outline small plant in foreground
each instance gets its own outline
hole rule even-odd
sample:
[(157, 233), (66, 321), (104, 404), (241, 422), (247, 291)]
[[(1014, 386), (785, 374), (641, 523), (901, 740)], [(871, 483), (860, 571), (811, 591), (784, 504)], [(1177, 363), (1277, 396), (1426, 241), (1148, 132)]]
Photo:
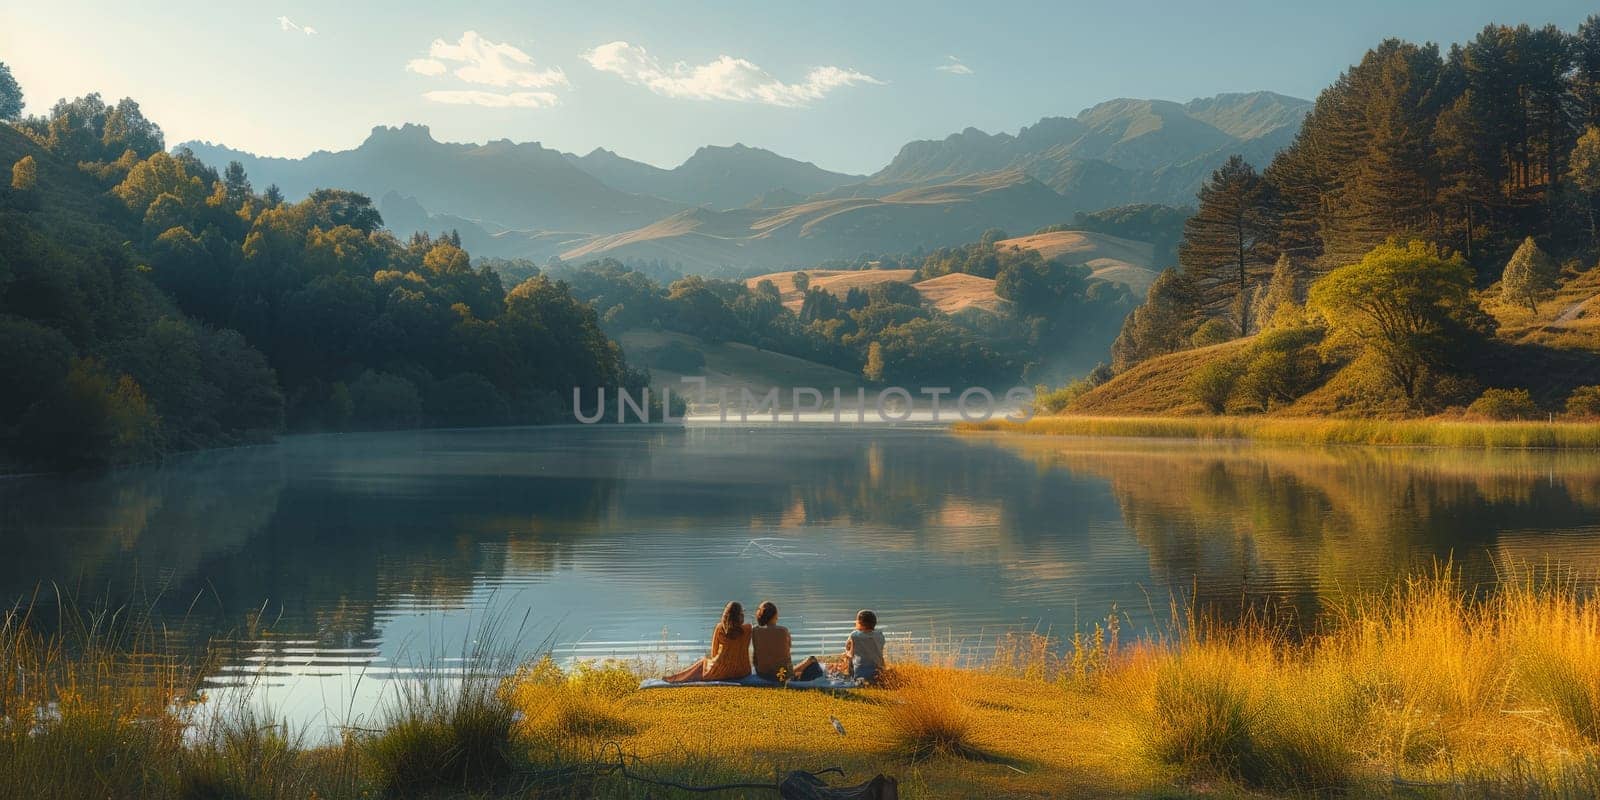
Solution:
[(894, 750), (909, 760), (916, 761), (939, 757), (971, 757), (978, 753), (973, 743), (974, 724), (971, 713), (953, 687), (961, 677), (952, 671), (901, 667), (892, 683), (898, 687), (887, 714)]

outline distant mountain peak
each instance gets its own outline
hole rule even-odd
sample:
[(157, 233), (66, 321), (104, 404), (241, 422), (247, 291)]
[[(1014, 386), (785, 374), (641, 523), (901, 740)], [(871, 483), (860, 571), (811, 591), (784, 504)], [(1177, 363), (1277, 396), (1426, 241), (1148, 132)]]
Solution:
[(432, 137), (430, 128), (426, 125), (411, 123), (405, 123), (397, 127), (379, 125), (372, 128), (363, 145), (393, 142), (428, 144), (437, 144), (436, 140)]
[[(891, 163), (869, 179), (878, 186), (914, 186), (952, 179), (965, 174), (1020, 168), (1057, 191), (1073, 194), (1082, 188), (1087, 175), (1100, 185), (1082, 194), (1087, 206), (1100, 201), (1110, 205), (1141, 199), (1180, 202), (1195, 189), (1188, 169), (1182, 178), (1157, 172), (1197, 161), (1210, 162), (1233, 151), (1256, 158), (1275, 152), (1298, 127), (1311, 102), (1265, 91), (1252, 91), (1177, 102), (1160, 99), (1116, 98), (1087, 107), (1072, 117), (1044, 117), (1014, 134), (994, 133), (969, 128), (942, 138), (908, 142)], [(1209, 174), (1209, 167), (1194, 174)]]

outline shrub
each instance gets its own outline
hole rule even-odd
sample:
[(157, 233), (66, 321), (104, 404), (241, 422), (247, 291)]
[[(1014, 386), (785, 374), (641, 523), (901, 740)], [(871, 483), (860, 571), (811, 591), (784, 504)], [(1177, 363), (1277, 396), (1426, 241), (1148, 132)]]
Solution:
[(1541, 413), (1526, 389), (1491, 389), (1485, 390), (1467, 409), (1469, 414), (1490, 420), (1516, 420), (1537, 418)]
[(1274, 403), (1292, 402), (1314, 387), (1321, 370), (1321, 361), (1315, 346), (1320, 339), (1320, 330), (1311, 327), (1274, 328), (1260, 334), (1251, 346), (1238, 388), (1239, 393), (1252, 401), (1264, 412)]
[(626, 735), (636, 730), (618, 708), (617, 700), (637, 690), (640, 677), (625, 664), (613, 661), (595, 663), (581, 662), (566, 673), (546, 654), (538, 660), (522, 667), (505, 684), (505, 693), (509, 701), (525, 715), (521, 727), (529, 733), (550, 732), (563, 737), (587, 738)]
[(1236, 326), (1228, 320), (1221, 318), (1211, 318), (1202, 323), (1191, 336), (1191, 343), (1196, 347), (1203, 347), (1223, 343), (1236, 338)]
[(1566, 401), (1566, 412), (1569, 417), (1588, 419), (1600, 418), (1600, 385), (1576, 387)]
[(1212, 413), (1220, 413), (1224, 411), (1239, 375), (1238, 367), (1230, 360), (1217, 360), (1203, 365), (1190, 375), (1186, 385), (1190, 395), (1206, 409)]
[(1086, 379), (1080, 379), (1053, 390), (1043, 385), (1036, 386), (1034, 391), (1033, 410), (1036, 415), (1058, 414), (1064, 410), (1074, 401), (1093, 388)]
[(895, 681), (899, 686), (895, 703), (888, 708), (887, 718), (894, 749), (909, 760), (916, 761), (939, 757), (969, 757), (977, 754), (972, 741), (974, 723), (972, 715), (953, 688), (961, 678), (956, 675), (930, 675), (931, 670), (917, 669), (903, 672)]
[(425, 405), (427, 419), (431, 425), (449, 427), (502, 424), (509, 418), (508, 403), (491, 382), (479, 374), (467, 372), (454, 375), (433, 385), (427, 394)]
[(416, 428), (420, 423), (422, 415), (421, 397), (415, 385), (405, 378), (384, 372), (366, 370), (349, 386), (348, 390), (353, 409), (352, 423), (358, 427), (371, 430)]
[(511, 775), (516, 759), (513, 740), (514, 708), (498, 690), (498, 682), (482, 676), (466, 675), (457, 684), (426, 678), (419, 684), (402, 688), (395, 705), (389, 709), (383, 732), (366, 742), (365, 750), (377, 783), (392, 797), (447, 792), (483, 792), (499, 786)]
[(1231, 778), (1256, 783), (1264, 775), (1265, 765), (1254, 733), (1257, 713), (1251, 698), (1252, 681), (1226, 653), (1212, 653), (1202, 649), (1175, 659), (1162, 666), (1156, 677), (1153, 695), (1154, 718), (1146, 743), (1159, 762), (1178, 767), (1191, 775)]

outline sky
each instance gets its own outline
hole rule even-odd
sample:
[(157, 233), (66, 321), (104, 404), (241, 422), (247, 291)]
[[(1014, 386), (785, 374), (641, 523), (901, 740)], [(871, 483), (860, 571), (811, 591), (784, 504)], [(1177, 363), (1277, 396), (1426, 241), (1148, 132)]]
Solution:
[(356, 147), (376, 125), (426, 124), (440, 141), (527, 140), (581, 154), (597, 147), (670, 168), (702, 146), (744, 143), (844, 172), (871, 173), (887, 163), (907, 140), (943, 137), (969, 127), (1004, 132), (1121, 96), (1182, 101), (1224, 92), (1266, 90), (1310, 99), (1385, 36), (1447, 44), (1468, 39), (1489, 22), (1548, 24), (1572, 30), (1596, 7), (1567, 0), (1207, 0), (908, 2), (877, 0), (846, 2), (530, 2), (301, 2), (284, 0), (138, 3), (98, 0), (0, 0), (0, 56), (24, 89), (28, 113), (43, 113), (55, 100), (97, 91), (109, 99), (132, 96), (166, 132), (168, 144), (204, 139), (264, 155), (287, 156)]

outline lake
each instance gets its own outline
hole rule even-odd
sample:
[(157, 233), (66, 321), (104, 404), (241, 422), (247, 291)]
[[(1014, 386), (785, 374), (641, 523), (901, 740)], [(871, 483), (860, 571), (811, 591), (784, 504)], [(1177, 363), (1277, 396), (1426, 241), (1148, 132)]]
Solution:
[(704, 651), (711, 626), (726, 601), (776, 600), (800, 654), (836, 652), (860, 607), (877, 609), (893, 655), (932, 651), (981, 657), (1005, 631), (1072, 632), (1117, 611), (1128, 633), (1164, 631), (1173, 601), (1201, 603), (1224, 614), (1264, 602), (1305, 615), (1349, 592), (1390, 586), (1402, 576), (1452, 559), (1471, 581), (1491, 581), (1504, 563), (1565, 564), (1586, 577), (1600, 562), (1600, 453), (1281, 447), (1167, 441), (961, 436), (936, 426), (718, 425), (586, 426), (289, 437), (278, 445), (194, 454), (157, 466), (93, 475), (0, 480), (0, 532), (8, 547), (0, 578), (5, 599), (53, 604), (56, 594), (149, 607), (195, 641), (218, 635), (232, 643), (212, 684), (253, 683), (290, 716), (310, 718), (339, 709), (356, 718), (382, 695), (387, 680), (457, 663), (486, 627), (527, 654), (546, 647), (563, 659), (615, 656), (687, 661)]

